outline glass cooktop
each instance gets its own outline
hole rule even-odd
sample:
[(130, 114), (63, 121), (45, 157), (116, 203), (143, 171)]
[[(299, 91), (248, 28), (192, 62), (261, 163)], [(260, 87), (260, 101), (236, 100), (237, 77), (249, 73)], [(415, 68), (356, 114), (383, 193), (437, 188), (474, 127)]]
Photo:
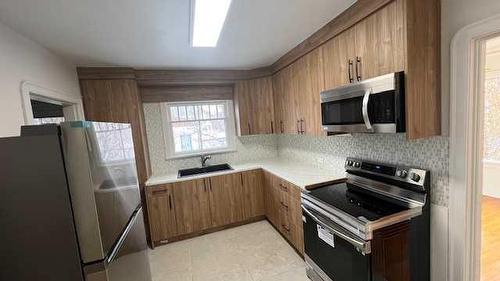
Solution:
[(332, 206), (339, 210), (341, 210), (350, 215), (363, 221), (375, 221), (383, 217), (388, 216), (408, 209), (388, 201), (381, 199), (370, 194), (371, 192), (364, 190), (357, 186), (346, 182), (314, 189), (311, 192), (307, 194), (315, 199)]

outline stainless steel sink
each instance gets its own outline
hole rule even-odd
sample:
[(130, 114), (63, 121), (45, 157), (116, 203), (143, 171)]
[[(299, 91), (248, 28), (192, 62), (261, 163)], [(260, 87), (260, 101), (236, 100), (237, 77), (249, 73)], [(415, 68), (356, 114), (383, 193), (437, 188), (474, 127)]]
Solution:
[(197, 168), (183, 169), (178, 171), (178, 178), (179, 178), (196, 175), (216, 172), (228, 170), (232, 170), (233, 168), (228, 164), (222, 164), (218, 165), (214, 165), (203, 167)]

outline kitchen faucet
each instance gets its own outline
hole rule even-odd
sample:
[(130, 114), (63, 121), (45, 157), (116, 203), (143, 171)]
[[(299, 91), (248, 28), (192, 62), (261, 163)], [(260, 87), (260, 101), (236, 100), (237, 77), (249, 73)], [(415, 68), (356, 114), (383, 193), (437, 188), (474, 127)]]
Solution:
[(201, 155), (201, 163), (202, 167), (206, 167), (207, 166), (206, 162), (210, 159), (211, 159), (211, 156), (209, 155)]

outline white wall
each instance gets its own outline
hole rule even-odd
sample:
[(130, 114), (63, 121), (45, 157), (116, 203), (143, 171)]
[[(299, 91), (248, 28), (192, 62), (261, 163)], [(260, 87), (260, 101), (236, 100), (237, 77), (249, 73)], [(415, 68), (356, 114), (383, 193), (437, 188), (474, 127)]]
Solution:
[(20, 130), (20, 126), (24, 124), (23, 112), (20, 86), (23, 81), (29, 81), (43, 87), (51, 89), (68, 95), (68, 97), (76, 98), (80, 98), (80, 94), (77, 76), (75, 67), (56, 56), (40, 45), (17, 33), (8, 27), (0, 23), (0, 133), (0, 137), (14, 136), (19, 135)]
[(500, 14), (500, 0), (441, 0), (442, 4), (442, 103), (443, 109), (442, 113), (443, 125), (443, 131), (444, 135), (449, 135), (449, 116), (450, 62), (450, 51), (451, 41), (454, 35), (462, 28), (468, 25), (489, 17)]

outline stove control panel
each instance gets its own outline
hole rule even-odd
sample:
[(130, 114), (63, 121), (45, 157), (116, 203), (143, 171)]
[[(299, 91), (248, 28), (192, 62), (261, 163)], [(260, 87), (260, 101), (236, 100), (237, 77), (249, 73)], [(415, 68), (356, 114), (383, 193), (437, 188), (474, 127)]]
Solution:
[(347, 172), (351, 171), (377, 175), (395, 180), (404, 182), (419, 186), (417, 189), (426, 190), (425, 185), (426, 181), (429, 177), (429, 172), (425, 170), (403, 166), (395, 165), (380, 164), (373, 162), (369, 162), (357, 159), (351, 158), (347, 158), (345, 164), (345, 168)]

